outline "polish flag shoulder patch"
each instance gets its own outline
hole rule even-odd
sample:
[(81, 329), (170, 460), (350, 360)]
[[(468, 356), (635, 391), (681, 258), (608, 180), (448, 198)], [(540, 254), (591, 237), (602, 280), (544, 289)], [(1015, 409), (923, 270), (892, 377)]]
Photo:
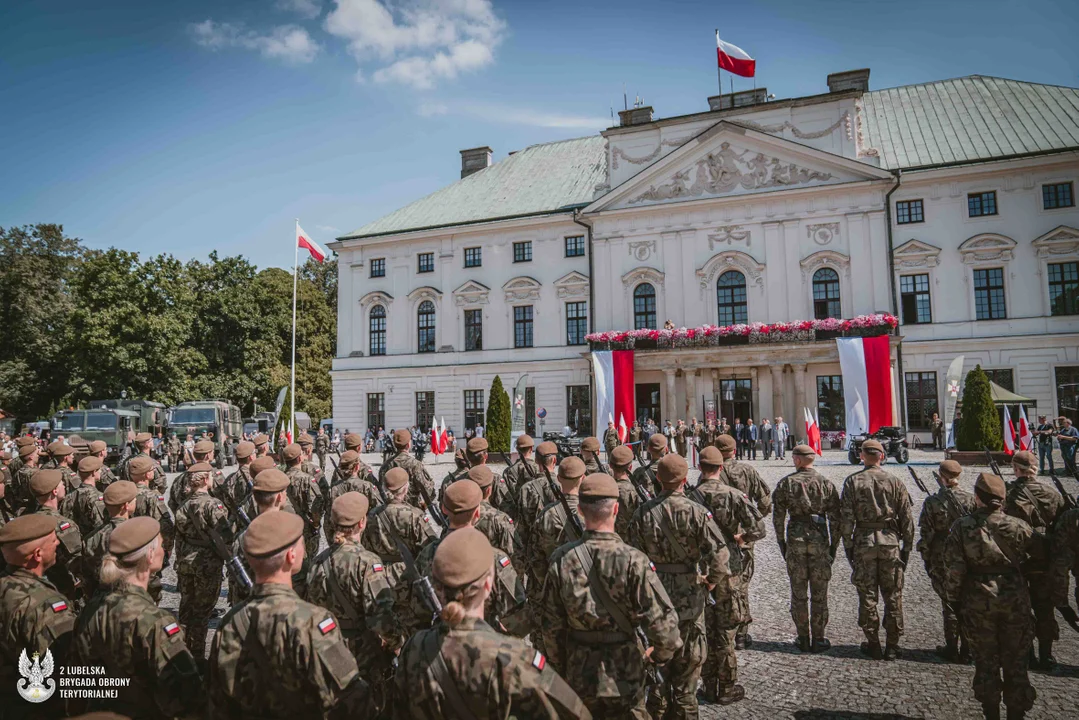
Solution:
[(425, 523), (429, 523), (429, 520), (427, 516), (425, 515), (422, 516), (422, 521)]
[(707, 511), (706, 514), (708, 519), (712, 520), (713, 518), (714, 520), (713, 515), (711, 511)]
[(377, 563), (372, 566), (373, 573), (374, 572), (382, 572), (384, 568), (382, 564)]
[(649, 564), (650, 569), (654, 572), (656, 572), (656, 568), (653, 562), (650, 561)]
[(546, 664), (546, 660), (545, 656), (541, 653), (537, 651), (531, 664), (537, 669), (542, 671)]
[(331, 617), (324, 620), (318, 624), (318, 628), (324, 636), (337, 627), (336, 621)]
[(499, 559), (499, 565), (503, 568), (510, 566), (510, 558), (504, 556)]
[(180, 631), (180, 626), (174, 622), (167, 625), (163, 628), (164, 631), (167, 636), (171, 637), (175, 635)]
[(159, 494), (158, 499), (160, 502), (164, 502), (166, 498), (165, 497), (164, 495), (160, 495)]
[(514, 522), (512, 518), (508, 518), (509, 522), (510, 525), (514, 524)]
[(68, 609), (68, 605), (66, 601), (62, 600), (50, 604), (50, 606), (54, 613), (58, 613), (64, 611)]
[(70, 528), (71, 527), (71, 523), (65, 521), (60, 524), (59, 529), (60, 531), (64, 531)]

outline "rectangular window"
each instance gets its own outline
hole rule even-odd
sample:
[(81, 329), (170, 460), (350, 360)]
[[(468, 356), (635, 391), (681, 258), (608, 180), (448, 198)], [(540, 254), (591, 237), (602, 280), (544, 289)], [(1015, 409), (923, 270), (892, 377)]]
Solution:
[(820, 429), (826, 431), (834, 431), (843, 430), (845, 426), (845, 408), (842, 381), (842, 375), (831, 375), (827, 376), (817, 376), (817, 408), (820, 424)]
[(482, 337), (482, 310), (478, 309), (465, 310), (465, 351), (483, 350)]
[(532, 259), (532, 241), (513, 242), (513, 263), (526, 262), (530, 262)]
[(930, 300), (929, 274), (918, 274), (916, 275), (900, 276), (902, 320), (904, 324), (920, 324), (932, 322)]
[(372, 432), (376, 432), (385, 426), (385, 406), (383, 393), (367, 393), (367, 426)]
[(938, 413), (937, 382), (936, 372), (906, 372), (905, 376), (907, 403), (907, 419), (910, 430), (929, 430), (933, 413)]
[(916, 200), (902, 201), (896, 202), (896, 216), (897, 224), (907, 224), (924, 222), (924, 208), (922, 198)]
[(1061, 366), (1055, 368), (1056, 393), (1057, 407), (1056, 413), (1058, 417), (1063, 416), (1071, 419), (1074, 425), (1079, 423), (1079, 376), (1079, 366)]
[(430, 429), (435, 415), (435, 395), (434, 391), (420, 391), (415, 393), (416, 407), (416, 425), (421, 431)]
[(585, 254), (585, 240), (584, 236), (573, 236), (565, 238), (565, 257), (583, 257)]
[(1014, 381), (1014, 374), (1012, 369), (985, 369), (984, 371), (990, 381), (996, 384), (1002, 388), (1011, 392), (1015, 392)]
[(1052, 209), (1070, 207), (1074, 206), (1073, 182), (1062, 183), (1043, 185), (1043, 209)]
[(514, 348), (529, 348), (533, 347), (533, 306), (517, 306), (513, 308), (514, 314)]
[(386, 355), (386, 313), (385, 308), (381, 305), (377, 305), (372, 308), (369, 318), (370, 343), (369, 350), (372, 356)]
[(968, 216), (972, 217), (997, 215), (996, 191), (989, 191), (978, 193), (968, 194)]
[(429, 273), (434, 271), (434, 252), (428, 252), (418, 254), (418, 260), (417, 273)]
[(1079, 263), (1073, 262), (1055, 263), (1048, 264), (1048, 281), (1051, 315), (1056, 316), (1074, 315), (1079, 314)]
[(464, 267), (467, 268), (481, 267), (482, 263), (482, 248), (478, 247), (464, 248)]
[(586, 342), (585, 337), (587, 333), (587, 306), (586, 302), (581, 301), (579, 302), (566, 302), (567, 341), (567, 345), (582, 345)]
[(465, 428), (473, 431), (478, 424), (484, 424), (484, 390), (464, 390), (464, 420)]
[(376, 278), (385, 277), (385, 258), (371, 259), (370, 270), (370, 278)]
[(575, 432), (591, 432), (592, 420), (589, 385), (574, 385), (566, 387), (567, 395), (567, 425)]
[(974, 279), (976, 310), (976, 320), (1002, 319), (1006, 318), (1006, 306), (1005, 302), (1003, 268), (990, 268), (973, 270)]

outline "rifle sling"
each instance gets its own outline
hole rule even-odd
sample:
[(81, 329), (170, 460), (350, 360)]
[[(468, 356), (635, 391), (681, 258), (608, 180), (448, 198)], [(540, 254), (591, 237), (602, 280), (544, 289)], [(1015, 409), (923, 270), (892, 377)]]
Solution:
[(669, 545), (674, 548), (682, 563), (693, 566), (697, 564), (695, 560), (691, 559), (685, 550), (684, 543), (675, 536), (669, 525), (667, 517), (660, 508), (661, 503), (656, 502), (649, 511), (663, 533)]
[(1020, 487), (1019, 492), (1024, 495), (1027, 500), (1031, 503), (1032, 511), (1037, 520), (1037, 527), (1043, 528), (1047, 533), (1051, 528), (1045, 523), (1038, 503), (1030, 491), (1025, 481)]
[(387, 533), (396, 547), (410, 574), (418, 577), (418, 573), (416, 569), (414, 557), (392, 524), (385, 517), (385, 509), (389, 505), (382, 505), (376, 512), (376, 521)]
[(473, 713), (466, 703), (455, 680), (451, 675), (442, 653), (442, 649), (438, 644), (438, 631), (429, 631), (425, 644), (425, 654), (429, 656), (434, 652), (434, 656), (427, 668), (428, 673), (438, 686), (443, 689), (447, 701), (456, 715), (465, 720), (478, 720), (477, 716)]
[(340, 545), (333, 550), (327, 559), (328, 569), (326, 575), (331, 592), (337, 602), (344, 610), (349, 619), (354, 625), (356, 629), (362, 629), (363, 621), (359, 614), (352, 603), (345, 594), (338, 580), (336, 570), (333, 565), (333, 555), (337, 553), (341, 546)]
[(995, 530), (988, 522), (988, 518), (986, 518), (984, 525), (998, 548), (1015, 570), (1019, 573), (1021, 578), (1023, 575), (1020, 563), (1005, 549), (1007, 545), (1001, 541)]
[(635, 633), (635, 627), (623, 610), (612, 598), (607, 587), (600, 580), (594, 566), (594, 556), (591, 550), (587, 549), (583, 542), (576, 546), (574, 550), (588, 579), (589, 585), (596, 598), (622, 632), (631, 636)]

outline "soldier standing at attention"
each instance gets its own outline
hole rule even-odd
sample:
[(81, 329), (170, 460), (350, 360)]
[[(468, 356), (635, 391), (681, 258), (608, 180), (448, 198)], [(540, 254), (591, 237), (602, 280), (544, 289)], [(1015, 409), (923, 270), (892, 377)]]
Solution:
[[(159, 523), (164, 554), (163, 565), (168, 567), (175, 542), (175, 527), (173, 519), (168, 511), (164, 497), (149, 486), (155, 471), (153, 461), (146, 458), (131, 461), (130, 474), (138, 490), (135, 501), (135, 508), (131, 517), (150, 517)], [(162, 574), (160, 570), (152, 574), (148, 586), (148, 591), (155, 601), (159, 603), (162, 593)]]
[[(871, 438), (861, 445), (861, 460), (866, 467), (845, 479), (840, 499), (841, 531), (845, 552), (853, 570), (852, 581), (859, 594), (859, 623), (868, 641), (862, 644), (862, 652), (874, 659), (894, 660), (897, 656), (899, 639), (903, 632), (902, 592), (905, 572), (913, 542), (914, 526), (909, 495), (904, 485), (895, 477), (880, 467), (884, 454), (883, 446)], [(886, 631), (886, 647), (882, 654), (879, 638), (878, 592), (885, 604), (884, 626)]]
[(124, 523), (111, 533), (101, 567), (101, 583), (108, 589), (84, 610), (78, 621), (73, 640), (75, 662), (104, 667), (109, 677), (130, 678), (130, 683), (117, 689), (117, 697), (88, 700), (85, 711), (109, 711), (131, 717), (163, 719), (202, 712), (205, 702), (204, 688), (194, 658), (184, 642), (184, 635), (171, 613), (158, 607), (148, 590), (152, 577), (162, 570), (165, 553), (159, 523), (150, 517), (139, 517)]
[[(7, 463), (5, 462), (3, 466), (3, 471), (0, 475), (0, 528), (16, 516), (7, 496), (8, 488), (12, 483), (12, 479), (7, 472)], [(10, 460), (10, 453), (5, 451), (0, 456), (6, 460)]]
[(324, 473), (322, 468), (318, 466), (312, 461), (314, 445), (314, 440), (308, 433), (304, 432), (299, 437), (297, 441), (303, 453), (301, 465), (301, 470), (310, 476), (317, 486), (323, 498), (323, 503), (328, 513), (329, 507), (326, 502), (329, 494), (330, 478)]
[(688, 471), (687, 461), (674, 453), (659, 460), (657, 474), (664, 492), (638, 509), (629, 527), (630, 543), (651, 558), (679, 616), (679, 629), (683, 646), (664, 670), (665, 687), (651, 689), (648, 705), (653, 717), (662, 717), (667, 711), (668, 699), (675, 705), (670, 710), (675, 718), (694, 718), (698, 716), (697, 686), (706, 652), (705, 608), (707, 595), (721, 582), (730, 583), (730, 556), (721, 533), (707, 509), (687, 497), (683, 491)]
[(519, 639), (497, 633), (484, 620), (484, 607), (497, 582), (494, 574), (493, 551), (485, 536), (471, 527), (451, 532), (439, 545), (432, 562), (433, 584), (442, 607), (440, 621), (435, 627), (415, 633), (402, 650), (396, 680), (395, 718), (401, 719), (432, 720), (445, 717), (509, 717), (558, 719), (592, 717), (577, 695), (547, 663), (543, 654)]
[(11, 502), (16, 513), (23, 511), (32, 512), (34, 507), (34, 497), (30, 487), (30, 480), (38, 471), (39, 449), (36, 444), (24, 444), (19, 450), (19, 457), (20, 463), (13, 476), (12, 495)]
[[(1064, 618), (1074, 627), (1079, 621), (1076, 611), (1070, 607), (1068, 596), (1070, 580), (1069, 574), (1079, 579), (1079, 507), (1074, 507), (1062, 513), (1058, 518), (1051, 537), (1049, 582), (1052, 602)], [(1079, 584), (1077, 584), (1076, 599), (1079, 605)]]
[(687, 457), (688, 449), (688, 445), (689, 431), (683, 420), (679, 419), (673, 433), (676, 449), (679, 455), (683, 457)]
[[(516, 487), (511, 487), (507, 482), (506, 478), (490, 470), (492, 478), (491, 489), (489, 504), (511, 516), (515, 511)], [(466, 445), (466, 458), (468, 462), (468, 469), (459, 471), (457, 479), (463, 479), (467, 476), (470, 469), (482, 466), (488, 466), (489, 456), (489, 447), (486, 438), (478, 437), (470, 440)]]
[(948, 535), (943, 554), (943, 579), (945, 600), (956, 609), (966, 630), (975, 665), (973, 690), (987, 720), (999, 720), (1002, 690), (1009, 720), (1021, 720), (1034, 703), (1036, 694), (1028, 679), (1029, 649), (1034, 635), (1030, 594), (1020, 567), (1041, 542), (1026, 522), (1000, 512), (1006, 497), (1005, 482), (998, 476), (981, 473), (975, 485), (976, 510), (956, 521)]
[(297, 513), (304, 521), (305, 526), (304, 535), (305, 547), (310, 548), (313, 555), (319, 546), (318, 531), (324, 507), (323, 497), (313, 478), (302, 470), (303, 452), (300, 444), (294, 443), (285, 447), (282, 453), (287, 467), (285, 473), (289, 478), (288, 499)]
[[(210, 467), (211, 477), (210, 489), (215, 489), (223, 485), (224, 479), (222, 473), (213, 467), (214, 457), (214, 445), (212, 441), (206, 440), (201, 440), (193, 445), (192, 453), (194, 461), (191, 465), (201, 464)], [(175, 515), (193, 494), (189, 481), (191, 469), (185, 462), (185, 471), (181, 475), (174, 479), (168, 490), (168, 506)], [(151, 487), (164, 494), (163, 480), (160, 488), (156, 482), (151, 482)], [(160, 468), (155, 463), (155, 477)], [(126, 464), (124, 474), (125, 480), (127, 475)]]
[[(614, 479), (602, 473), (586, 476), (580, 488), (580, 507), (586, 531), (580, 541), (568, 543), (554, 551), (546, 578), (541, 606), (551, 665), (563, 673), (595, 718), (648, 718), (645, 687), (647, 662), (667, 663), (681, 647), (677, 614), (647, 555), (622, 541), (614, 529), (620, 510), (620, 490)], [(647, 649), (638, 640), (638, 628), (648, 640)]]
[(610, 456), (614, 449), (622, 444), (613, 421), (609, 421), (603, 437), (603, 442), (608, 460), (608, 465), (610, 462)]
[(970, 661), (970, 653), (963, 630), (944, 592), (944, 576), (945, 570), (943, 562), (944, 544), (955, 521), (973, 512), (975, 507), (975, 496), (959, 487), (959, 478), (963, 471), (957, 461), (949, 459), (941, 462), (938, 469), (942, 485), (938, 492), (926, 498), (919, 519), (920, 537), (916, 548), (922, 555), (923, 561), (934, 590), (942, 600), (942, 610), (945, 645), (936, 647), (937, 654), (951, 662), (966, 664)]
[(256, 458), (270, 455), (270, 437), (264, 433), (257, 433), (251, 441), (255, 446), (256, 453)]
[(520, 537), (524, 543), (530, 537), (533, 527), (545, 507), (556, 499), (551, 487), (558, 462), (558, 452), (556, 444), (550, 441), (544, 441), (536, 448), (538, 472), (537, 476), (519, 487), (518, 513), (515, 522)]
[(319, 466), (322, 470), (324, 475), (326, 474), (326, 459), (330, 450), (330, 438), (327, 434), (324, 426), (320, 426), (315, 441), (315, 452), (319, 460)]
[(582, 441), (581, 448), (581, 458), (584, 462), (585, 466), (585, 474), (595, 474), (603, 472), (599, 462), (600, 443), (598, 438), (589, 436)]
[[(133, 457), (146, 457), (152, 460), (153, 436), (147, 432), (142, 432), (135, 435), (135, 442), (136, 454), (127, 459), (120, 471), (120, 477), (125, 480), (130, 480), (129, 473), (127, 467)], [(160, 493), (164, 493), (166, 488), (165, 472), (160, 468), (160, 464), (155, 461), (155, 479), (150, 485)], [(212, 443), (209, 443), (211, 446), (212, 453)], [(208, 463), (213, 460), (207, 460)]]
[(409, 474), (409, 488), (407, 496), (407, 501), (418, 508), (423, 509), (420, 487), (424, 487), (430, 497), (434, 501), (434, 487), (433, 482), (423, 465), (409, 452), (411, 448), (411, 435), (407, 429), (394, 430), (393, 437), (393, 442), (396, 452), (394, 456), (380, 466), (379, 475), (379, 483), (383, 482), (386, 474), (392, 467), (401, 467)]
[(492, 505), (490, 501), (494, 484), (494, 474), (486, 464), (478, 464), (469, 469), (467, 477), (479, 486), (484, 496), (480, 506), (481, 514), (475, 526), (479, 530), (487, 537), (492, 546), (511, 557), (515, 557), (520, 545), (513, 520), (508, 515)]
[(180, 458), (182, 451), (182, 446), (175, 432), (171, 432), (167, 444), (167, 454), (169, 465), (169, 470), (174, 473), (178, 472)]
[(60, 548), (56, 555), (56, 561), (48, 570), (47, 577), (65, 596), (77, 602), (81, 602), (82, 537), (77, 525), (69, 518), (61, 514), (58, 509), (65, 496), (65, 491), (61, 471), (54, 469), (37, 471), (30, 480), (30, 489), (37, 506), (34, 514), (45, 515), (53, 521), (56, 534), (60, 541)]
[[(530, 577), (536, 578), (540, 591), (545, 580), (551, 557), (555, 550), (563, 544), (581, 539), (576, 526), (558, 499), (545, 506), (539, 518), (534, 524), (530, 535), (524, 545), (523, 555), (530, 572)], [(578, 510), (580, 484), (586, 472), (585, 464), (576, 456), (569, 456), (560, 462), (557, 473), (557, 480), (569, 511), (577, 515), (579, 522), (583, 528), (583, 520)]]
[(8, 468), (13, 478), (24, 464), (24, 457), (20, 450), (25, 447), (32, 447), (37, 448), (36, 440), (31, 436), (21, 435), (16, 437), (14, 443), (14, 456)]
[(632, 465), (634, 457), (632, 449), (624, 445), (619, 445), (609, 455), (610, 469), (619, 491), (619, 511), (615, 520), (615, 530), (621, 538), (628, 538), (628, 527), (631, 519), (642, 502), (641, 498), (630, 479)]
[(642, 463), (633, 473), (633, 481), (637, 484), (649, 489), (654, 496), (662, 491), (655, 468), (659, 460), (668, 454), (668, 442), (666, 436), (660, 433), (654, 433), (648, 438), (647, 448), (650, 461), (646, 464)]
[(516, 520), (520, 500), (521, 490), (526, 483), (540, 476), (541, 471), (533, 457), (535, 444), (533, 438), (525, 433), (517, 437), (515, 443), (518, 454), (518, 460), (507, 468), (503, 473), (503, 477), (513, 493), (511, 509), (504, 511)]
[(1024, 520), (1042, 540), (1039, 550), (1022, 569), (1028, 583), (1035, 620), (1035, 636), (1038, 642), (1038, 657), (1035, 667), (1046, 671), (1052, 670), (1056, 663), (1052, 653), (1052, 645), (1059, 637), (1059, 629), (1051, 599), (1051, 583), (1048, 575), (1050, 560), (1047, 553), (1049, 536), (1058, 514), (1065, 509), (1063, 498), (1057, 490), (1037, 478), (1037, 457), (1029, 451), (1020, 451), (1013, 454), (1012, 465), (1016, 479), (1008, 488), (1004, 509), (1005, 514)]
[[(296, 514), (288, 501), (286, 491), (289, 485), (288, 477), (274, 466), (272, 460), (267, 455), (256, 460), (252, 465), (256, 468), (265, 461), (271, 466), (253, 473), (254, 478), (251, 498), (252, 508), (247, 515), (252, 519), (267, 512), (280, 511)], [(231, 573), (227, 573), (229, 604), (235, 606), (248, 599), (251, 590), (244, 587), (237, 582)], [(250, 578), (252, 572), (243, 553), (243, 542), (244, 532), (240, 532), (234, 539), (231, 549), (232, 553), (239, 558)], [(300, 569), (293, 577), (293, 587), (305, 585), (308, 572), (306, 555), (305, 560)]]
[(641, 454), (641, 443), (643, 435), (643, 431), (641, 427), (640, 422), (635, 420), (629, 431), (629, 444), (633, 450), (636, 458), (640, 460)]
[[(255, 518), (243, 536), (243, 550), (255, 577), (251, 598), (227, 612), (214, 639), (208, 668), (211, 717), (242, 717), (275, 719), (371, 717), (368, 686), (360, 676), (356, 662), (341, 633), (336, 616), (316, 605), (304, 601), (291, 589), (292, 577), (304, 564), (304, 522), (299, 516), (285, 512), (267, 512)], [(251, 660), (252, 647), (257, 649), (259, 661)]]
[(213, 494), (225, 504), (235, 527), (240, 525), (238, 510), (243, 508), (251, 493), (252, 480), (250, 467), (255, 455), (255, 445), (248, 441), (242, 441), (236, 444), (234, 452), (237, 464), (237, 470), (225, 478), (223, 483)]
[(70, 496), (79, 485), (79, 478), (75, 469), (75, 450), (65, 442), (59, 440), (50, 444), (47, 449), (51, 462), (51, 468), (60, 470), (63, 476), (63, 481), (67, 492)]
[(75, 521), (84, 537), (105, 521), (106, 517), (102, 503), (102, 491), (97, 487), (103, 465), (101, 459), (92, 454), (80, 460), (78, 467), (80, 481), (78, 485), (70, 496), (70, 507), (71, 517)]
[[(738, 490), (751, 500), (762, 517), (767, 517), (771, 511), (771, 491), (753, 466), (734, 457), (738, 445), (730, 435), (721, 435), (716, 442), (725, 459), (720, 481)], [(747, 615), (746, 621), (739, 626), (736, 636), (736, 648), (741, 650), (751, 646), (753, 637), (747, 633), (752, 620), (752, 615), (749, 599), (750, 584), (755, 573), (755, 563), (754, 544), (751, 540), (744, 548), (740, 588), (742, 593)]]
[(107, 443), (100, 440), (96, 440), (89, 443), (88, 447), (89, 451), (89, 456), (99, 458), (102, 463), (99, 478), (97, 482), (98, 489), (103, 490), (109, 485), (119, 479), (113, 471), (105, 463), (109, 451)]
[(829, 618), (828, 593), (833, 564), (840, 541), (840, 497), (832, 482), (814, 469), (815, 452), (809, 445), (797, 445), (792, 453), (795, 472), (780, 480), (773, 495), (774, 506), (773, 525), (781, 554), (785, 560), (791, 588), (791, 615), (797, 630), (797, 646), (803, 652), (823, 652), (831, 647), (825, 633)]
[(135, 484), (129, 481), (118, 481), (107, 488), (104, 497), (104, 505), (108, 515), (108, 520), (101, 524), (86, 537), (83, 543), (83, 569), (84, 593), (87, 598), (93, 598), (97, 593), (102, 583), (100, 572), (103, 560), (109, 551), (109, 540), (114, 530), (130, 518), (133, 511), (138, 490)]
[(217, 539), (229, 545), (232, 540), (227, 511), (221, 503), (209, 494), (212, 478), (212, 467), (204, 463), (197, 463), (188, 469), (188, 482), (193, 494), (176, 515), (177, 549), (176, 569), (180, 599), (178, 615), (192, 653), (200, 662), (205, 656), (208, 622), (219, 596), (224, 560), (215, 548)]
[[(334, 474), (335, 480), (329, 491), (325, 506), (331, 507), (334, 500), (348, 492), (357, 492), (365, 496), (368, 501), (368, 507), (375, 508), (383, 504), (379, 490), (368, 478), (366, 474), (362, 478), (359, 474), (362, 465), (359, 454), (355, 451), (349, 450), (342, 454), (337, 473)], [(329, 512), (324, 515), (324, 525), (323, 529), (328, 543), (333, 539), (333, 528)]]

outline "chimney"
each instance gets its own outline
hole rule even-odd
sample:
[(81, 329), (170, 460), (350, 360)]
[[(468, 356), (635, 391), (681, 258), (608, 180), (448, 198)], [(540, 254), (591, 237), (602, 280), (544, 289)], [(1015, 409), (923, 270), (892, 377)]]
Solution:
[(768, 93), (766, 88), (756, 88), (758, 89), (747, 90), (729, 94), (723, 94), (716, 96), (708, 97), (710, 111), (724, 110), (732, 108), (744, 107), (764, 103), (768, 101)]
[(866, 68), (864, 69), (852, 70), (829, 74), (826, 78), (830, 93), (835, 93), (853, 90), (865, 92), (869, 92), (869, 85), (870, 69)]
[(619, 112), (620, 124), (623, 127), (650, 123), (653, 119), (653, 108), (650, 106), (641, 106), (627, 109)]
[(489, 167), (491, 164), (492, 148), (485, 146), (474, 148), (461, 150), (461, 178), (464, 178), (474, 173)]

